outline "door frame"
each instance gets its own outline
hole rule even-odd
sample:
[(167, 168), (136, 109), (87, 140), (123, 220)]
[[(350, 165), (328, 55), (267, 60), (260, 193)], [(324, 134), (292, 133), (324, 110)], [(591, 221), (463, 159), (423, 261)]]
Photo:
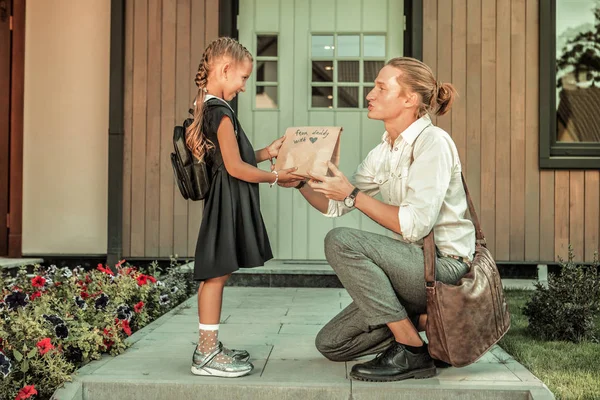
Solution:
[[(413, 57), (422, 61), (423, 37), (423, 0), (404, 0), (404, 15), (409, 16), (406, 21), (406, 31), (404, 37), (403, 49), (406, 56)], [(239, 10), (239, 0), (219, 0), (219, 36), (227, 36), (238, 39), (239, 33), (237, 23), (237, 18)], [(234, 109), (237, 113), (237, 101)]]
[(22, 214), (23, 170), (23, 143), (24, 111), (25, 35), (25, 20), (26, 0), (12, 0), (12, 26), (11, 65), (10, 114), (9, 139), (10, 143), (9, 184), (9, 200), (8, 235), (8, 257), (22, 257)]

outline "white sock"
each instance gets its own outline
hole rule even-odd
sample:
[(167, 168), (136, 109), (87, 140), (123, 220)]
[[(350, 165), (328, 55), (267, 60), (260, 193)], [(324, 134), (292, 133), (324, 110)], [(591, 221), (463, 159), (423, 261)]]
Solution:
[(205, 324), (199, 323), (199, 330), (213, 331), (217, 331), (219, 328), (219, 324)]

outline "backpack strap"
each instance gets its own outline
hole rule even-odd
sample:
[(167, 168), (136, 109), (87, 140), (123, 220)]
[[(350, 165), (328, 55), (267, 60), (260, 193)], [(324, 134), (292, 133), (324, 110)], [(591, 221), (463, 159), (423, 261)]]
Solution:
[(239, 130), (237, 118), (235, 112), (227, 102), (220, 98), (212, 95), (205, 95), (205, 105), (209, 106), (218, 107), (227, 107), (231, 111), (233, 118), (232, 122), (236, 136), (237, 138)]

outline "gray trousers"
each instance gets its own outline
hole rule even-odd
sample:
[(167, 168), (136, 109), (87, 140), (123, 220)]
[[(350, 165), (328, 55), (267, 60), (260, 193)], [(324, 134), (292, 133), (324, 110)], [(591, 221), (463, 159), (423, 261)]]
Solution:
[[(364, 355), (375, 354), (387, 348), (395, 340), (386, 323), (414, 317), (426, 312), (426, 297), (424, 273), (424, 255), (421, 247), (369, 232), (348, 228), (335, 228), (328, 233), (325, 239), (325, 255), (353, 302), (321, 329), (315, 340), (316, 347), (327, 358), (334, 361), (347, 361)], [(453, 258), (439, 256), (436, 261), (436, 279), (441, 282), (454, 284), (469, 270), (467, 265)]]

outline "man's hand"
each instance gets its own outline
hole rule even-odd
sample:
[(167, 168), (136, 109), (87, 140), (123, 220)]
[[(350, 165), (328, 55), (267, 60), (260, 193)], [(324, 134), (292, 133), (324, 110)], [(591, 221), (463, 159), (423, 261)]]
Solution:
[(332, 177), (317, 175), (309, 172), (309, 176), (312, 178), (308, 183), (311, 188), (316, 192), (324, 194), (329, 199), (337, 201), (343, 201), (346, 197), (350, 195), (354, 188), (354, 187), (338, 168), (328, 160), (328, 167), (333, 175)]

